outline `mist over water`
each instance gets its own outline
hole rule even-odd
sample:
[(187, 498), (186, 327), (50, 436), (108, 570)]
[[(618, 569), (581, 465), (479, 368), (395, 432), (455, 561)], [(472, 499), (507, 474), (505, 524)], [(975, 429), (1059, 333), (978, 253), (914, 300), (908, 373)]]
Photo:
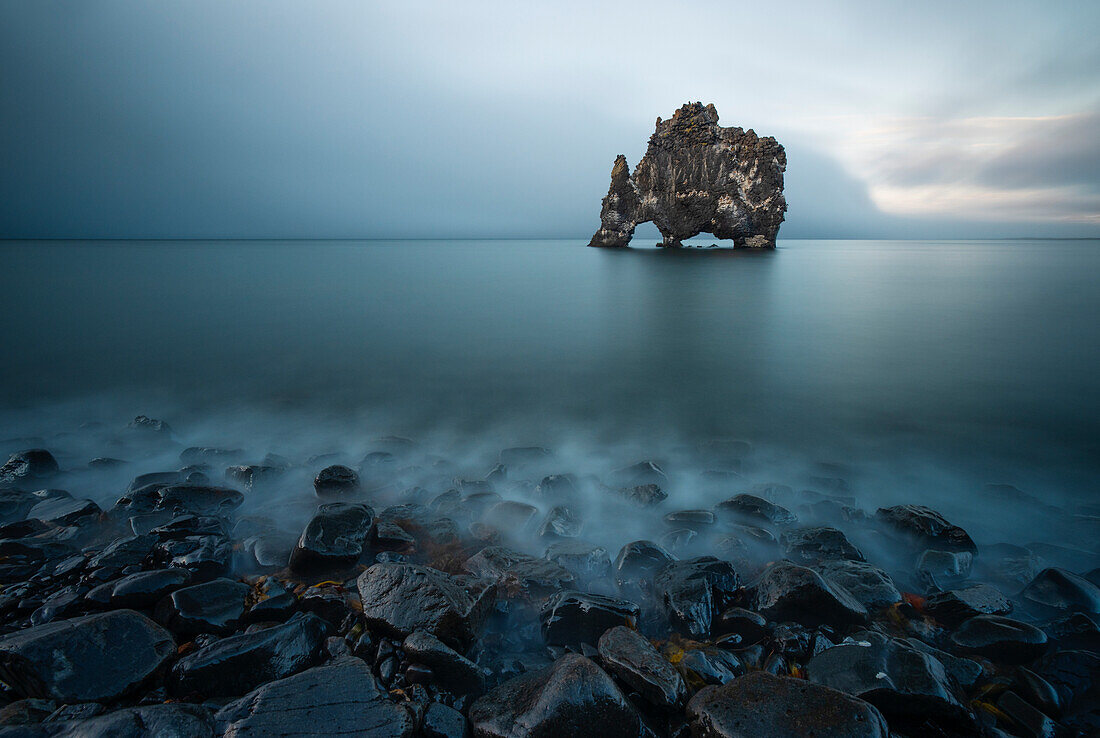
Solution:
[[(1, 452), (46, 446), (69, 473), (57, 483), (108, 508), (137, 474), (181, 467), (180, 451), (192, 445), (242, 450), (222, 463), (260, 463), (268, 453), (287, 458), (292, 471), (253, 488), (239, 514), (268, 516), (295, 536), (316, 507), (310, 481), (320, 466), (342, 462), (354, 467), (388, 435), (413, 438), (418, 446), (397, 455), (372, 503), (428, 502), (462, 479), (484, 479), (505, 447), (539, 445), (553, 450), (553, 458), (495, 485), (496, 493), (540, 507), (532, 526), (511, 534), (507, 544), (540, 555), (545, 545), (533, 532), (551, 505), (531, 487), (545, 474), (573, 473), (582, 493), (583, 539), (615, 551), (630, 539), (658, 539), (672, 528), (660, 518), (673, 510), (709, 507), (739, 492), (785, 484), (767, 493), (811, 524), (817, 520), (806, 505), (832, 494), (872, 513), (880, 504), (921, 503), (938, 508), (981, 543), (1042, 541), (1092, 549), (1090, 529), (1079, 514), (1095, 512), (1100, 406), (1100, 295), (1093, 289), (1100, 258), (1096, 241), (919, 242), (787, 241), (771, 253), (587, 249), (572, 241), (423, 241), (413, 242), (6, 243), (0, 246), (0, 297), (7, 347), (2, 373)], [(652, 510), (629, 506), (599, 487), (614, 470), (641, 460), (655, 460), (668, 474), (667, 499)], [(172, 439), (138, 440), (120, 430), (139, 413), (169, 422)], [(983, 490), (986, 484), (1012, 484), (1028, 496), (1011, 501)], [(704, 443), (718, 438), (747, 441), (749, 449), (716, 453)], [(125, 459), (124, 467), (89, 471), (87, 461), (103, 455)], [(1057, 562), (1080, 571), (1088, 562)]]

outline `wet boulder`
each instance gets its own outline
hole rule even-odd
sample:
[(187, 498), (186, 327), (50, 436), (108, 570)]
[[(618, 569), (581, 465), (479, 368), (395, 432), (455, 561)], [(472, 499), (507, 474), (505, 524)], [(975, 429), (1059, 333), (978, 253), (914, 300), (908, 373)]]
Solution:
[(103, 550), (89, 558), (87, 562), (87, 570), (103, 569), (120, 571), (128, 567), (144, 565), (151, 556), (158, 539), (150, 535), (121, 537), (107, 545)]
[[(157, 737), (186, 738), (211, 736), (214, 726), (213, 716), (204, 706), (189, 704), (156, 704), (120, 709), (102, 715), (102, 707), (93, 703), (69, 706), (70, 715), (56, 713), (47, 720), (18, 734), (22, 738), (144, 738)], [(99, 711), (83, 709), (88, 707), (99, 708)]]
[(933, 549), (945, 551), (977, 553), (976, 545), (964, 529), (951, 523), (938, 512), (926, 506), (918, 505), (900, 505), (876, 510), (876, 519), (888, 529), (908, 540), (918, 549)]
[(828, 648), (815, 656), (806, 664), (806, 676), (812, 681), (863, 699), (877, 707), (895, 728), (904, 725), (919, 726), (927, 719), (946, 726), (964, 726), (969, 723), (969, 716), (956, 695), (944, 665), (932, 655), (913, 648), (909, 643), (874, 632), (863, 631), (852, 635), (845, 643)]
[(647, 508), (656, 506), (669, 496), (658, 484), (650, 483), (616, 489), (615, 492), (624, 500), (635, 507)]
[(362, 555), (374, 520), (374, 510), (365, 504), (351, 503), (328, 503), (320, 506), (317, 512), (306, 526), (290, 556), (290, 567), (297, 572), (307, 572), (330, 568), (336, 568), (354, 565)]
[(660, 598), (661, 607), (673, 628), (681, 632), (697, 638), (710, 637), (712, 621), (717, 611), (721, 611), (741, 584), (737, 573), (731, 565), (712, 556), (703, 556), (667, 564), (654, 578), (654, 591)]
[(202, 485), (182, 484), (165, 487), (160, 491), (157, 509), (170, 510), (198, 515), (215, 516), (230, 513), (243, 503), (243, 495), (238, 491), (230, 488)]
[(567, 590), (559, 593), (550, 599), (541, 614), (542, 632), (547, 644), (579, 647), (583, 644), (596, 645), (601, 635), (610, 628), (622, 625), (635, 628), (641, 610), (636, 603), (607, 596)]
[(544, 477), (534, 490), (535, 496), (543, 499), (550, 500), (568, 502), (578, 499), (579, 495), (575, 478), (568, 474), (557, 474)]
[(545, 539), (574, 538), (579, 536), (583, 527), (583, 520), (568, 505), (559, 505), (552, 508), (547, 514), (538, 530), (538, 536)]
[(158, 569), (138, 572), (98, 586), (87, 592), (86, 599), (91, 603), (100, 607), (114, 609), (122, 608), (143, 609), (150, 608), (165, 596), (189, 583), (191, 576), (189, 572), (183, 569)]
[(165, 566), (186, 569), (195, 581), (203, 581), (221, 576), (229, 571), (233, 554), (233, 543), (227, 535), (188, 535), (163, 541), (156, 547), (156, 555), (159, 562)]
[(20, 696), (54, 699), (63, 702), (97, 701), (114, 699), (132, 692), (158, 671), (175, 652), (175, 643), (168, 632), (145, 616), (130, 610), (117, 610), (68, 620), (61, 620), (15, 632), (0, 639), (0, 677)]
[(359, 659), (344, 657), (322, 666), (318, 666), (265, 684), (221, 709), (215, 716), (219, 734), (242, 737), (251, 736), (361, 735), (377, 738), (401, 738), (414, 736), (416, 726), (412, 714), (402, 705), (394, 703), (372, 674), (369, 666)]
[(167, 681), (171, 693), (183, 696), (197, 694), (209, 697), (227, 697), (241, 695), (266, 682), (284, 678), (317, 664), (324, 658), (324, 642), (331, 626), (313, 614), (298, 614), (284, 624), (222, 638), (183, 657), (173, 667)]
[(1008, 615), (1012, 609), (1012, 602), (992, 585), (978, 583), (958, 589), (936, 593), (926, 598), (924, 611), (944, 624), (956, 625), (967, 619), (979, 615)]
[(839, 627), (868, 622), (867, 609), (843, 587), (828, 581), (812, 570), (783, 560), (767, 568), (752, 586), (756, 611), (773, 621), (793, 621), (809, 627), (824, 625)]
[(815, 568), (826, 580), (843, 587), (868, 609), (890, 606), (901, 601), (901, 594), (891, 578), (885, 571), (868, 563), (848, 560), (830, 560), (819, 563)]
[(469, 709), (469, 718), (477, 738), (528, 738), (575, 735), (591, 735), (603, 738), (637, 738), (642, 730), (641, 718), (610, 677), (589, 659), (577, 654), (569, 654), (560, 658), (551, 665), (511, 679), (476, 701)]
[(698, 692), (690, 701), (687, 708), (694, 738), (748, 738), (752, 736), (814, 736), (818, 738), (888, 738), (889, 732), (882, 714), (869, 703), (834, 689), (800, 679), (773, 675), (766, 672), (754, 672), (720, 686), (709, 686)]
[(1100, 588), (1085, 578), (1060, 568), (1048, 568), (1041, 571), (1021, 592), (1021, 597), (1029, 603), (1050, 610), (1090, 613), (1100, 613)]
[(409, 660), (430, 667), (440, 685), (454, 694), (481, 694), (485, 689), (486, 675), (479, 666), (448, 646), (431, 634), (424, 631), (416, 631), (404, 640), (402, 646)]
[(574, 540), (554, 542), (548, 546), (544, 555), (545, 559), (557, 564), (571, 573), (578, 582), (584, 583), (605, 577), (611, 572), (611, 563), (608, 552), (602, 547)]
[(0, 524), (16, 523), (25, 519), (28, 511), (41, 500), (31, 493), (23, 490), (11, 488), (0, 489)]
[(640, 540), (626, 544), (619, 552), (613, 564), (613, 574), (620, 588), (633, 593), (649, 591), (652, 578), (661, 568), (676, 560), (674, 556), (656, 543), (646, 540)]
[(420, 727), (421, 735), (425, 738), (467, 738), (469, 731), (467, 719), (460, 711), (439, 702), (431, 702), (425, 711)]
[(357, 584), (363, 607), (363, 618), (369, 626), (403, 639), (418, 630), (426, 631), (453, 647), (464, 648), (476, 637), (495, 599), (495, 587), (489, 582), (451, 575), (432, 568), (406, 563), (375, 563), (359, 576)]
[(693, 691), (708, 685), (718, 685), (726, 683), (744, 675), (746, 671), (745, 665), (739, 655), (725, 649), (711, 646), (702, 646), (688, 649), (681, 654), (676, 666)]
[(156, 607), (155, 619), (174, 633), (185, 638), (202, 633), (224, 634), (235, 630), (241, 622), (247, 609), (246, 601), (252, 590), (247, 584), (227, 579), (216, 579), (211, 581), (179, 589), (166, 596)]
[(598, 640), (598, 652), (604, 667), (658, 708), (674, 709), (682, 705), (687, 696), (687, 687), (678, 671), (644, 638), (635, 631), (625, 626), (617, 626), (606, 631)]
[(791, 529), (781, 534), (780, 539), (788, 559), (803, 565), (812, 565), (824, 560), (848, 560), (860, 562), (865, 560), (861, 551), (851, 544), (843, 532), (835, 528), (824, 526)]
[(621, 468), (611, 473), (610, 482), (614, 487), (623, 488), (632, 488), (638, 486), (653, 484), (659, 487), (668, 487), (668, 479), (663, 469), (656, 463), (652, 461), (642, 461), (632, 465)]
[(55, 458), (47, 449), (29, 449), (12, 454), (7, 461), (0, 468), (0, 484), (22, 487), (33, 485), (58, 473), (59, 466)]
[(325, 499), (342, 497), (358, 493), (360, 489), (360, 481), (358, 473), (348, 467), (341, 465), (332, 465), (321, 470), (315, 478), (313, 483), (315, 492), (318, 497)]
[(66, 494), (65, 496), (53, 496), (36, 503), (27, 513), (27, 518), (58, 526), (79, 526), (100, 515), (103, 511), (93, 500), (72, 498)]
[(571, 585), (574, 581), (573, 575), (554, 562), (520, 553), (503, 547), (493, 546), (483, 549), (466, 561), (464, 567), (467, 572), (476, 577), (493, 582), (497, 585), (498, 597), (522, 597), (530, 599), (538, 599)]
[(997, 615), (979, 615), (964, 621), (950, 637), (950, 642), (959, 652), (984, 656), (997, 663), (1025, 664), (1035, 660), (1045, 652), (1047, 647), (1047, 635), (1040, 629), (1032, 625)]
[(717, 514), (723, 518), (743, 521), (747, 523), (756, 525), (763, 524), (775, 526), (784, 526), (793, 524), (797, 522), (797, 518), (792, 512), (761, 497), (751, 494), (743, 493), (719, 503), (715, 507)]

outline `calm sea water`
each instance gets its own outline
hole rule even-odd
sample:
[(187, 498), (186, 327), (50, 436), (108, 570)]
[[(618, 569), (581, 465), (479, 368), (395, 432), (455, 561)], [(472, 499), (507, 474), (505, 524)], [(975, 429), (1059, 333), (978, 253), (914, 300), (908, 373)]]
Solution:
[(492, 435), (502, 445), (584, 439), (584, 443), (629, 442), (644, 450), (710, 437), (738, 437), (814, 460), (857, 465), (888, 459), (900, 478), (917, 468), (938, 469), (967, 483), (1010, 482), (1036, 493), (1090, 498), (1097, 486), (1100, 426), (1100, 241), (784, 241), (775, 252), (594, 250), (577, 241), (406, 241), (402, 242), (9, 242), (0, 244), (0, 303), (6, 348), (0, 370), (0, 437), (49, 436), (86, 419), (119, 424), (139, 413), (166, 417), (179, 430), (213, 417), (228, 425), (250, 417), (260, 426), (284, 423), (292, 434), (326, 423), (350, 423), (414, 436), (445, 426), (466, 439)]

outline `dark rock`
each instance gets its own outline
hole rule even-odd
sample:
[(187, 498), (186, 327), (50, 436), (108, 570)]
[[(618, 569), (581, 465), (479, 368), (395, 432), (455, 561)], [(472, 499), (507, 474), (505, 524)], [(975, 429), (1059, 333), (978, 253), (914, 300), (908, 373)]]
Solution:
[(15, 523), (23, 521), (30, 509), (41, 500), (29, 492), (23, 490), (9, 489), (0, 489), (0, 523)]
[(624, 626), (617, 626), (606, 631), (598, 641), (599, 655), (603, 663), (612, 673), (654, 705), (662, 708), (673, 709), (682, 705), (687, 697), (686, 685), (677, 670), (644, 638), (635, 631)]
[(91, 518), (99, 516), (103, 511), (94, 501), (86, 499), (78, 499), (67, 497), (51, 497), (35, 504), (27, 513), (27, 517), (51, 524), (60, 526), (79, 525)]
[(357, 584), (363, 606), (363, 615), (367, 625), (402, 639), (421, 629), (435, 636), (452, 647), (463, 648), (475, 638), (494, 600), (495, 587), (485, 581), (472, 581), (423, 566), (398, 563), (376, 563), (359, 576)]
[(86, 567), (90, 570), (102, 568), (117, 570), (121, 570), (131, 566), (139, 566), (145, 563), (151, 557), (157, 538), (150, 535), (143, 535), (117, 539), (104, 548), (101, 552), (88, 559)]
[(968, 552), (955, 552), (929, 549), (922, 552), (917, 561), (915, 568), (915, 572), (919, 580), (927, 584), (930, 588), (937, 589), (955, 586), (962, 583), (969, 577), (974, 556)]
[(438, 702), (433, 702), (427, 708), (421, 723), (420, 732), (424, 738), (466, 738), (469, 734), (469, 729), (466, 718), (462, 713), (453, 708)]
[(228, 513), (240, 506), (243, 501), (243, 495), (236, 490), (228, 488), (189, 484), (173, 485), (163, 488), (159, 493), (158, 509), (172, 510), (200, 515), (214, 516)]
[(232, 558), (232, 542), (226, 535), (196, 535), (170, 539), (162, 542), (157, 548), (157, 554), (162, 564), (170, 567), (186, 569), (195, 581), (203, 581), (221, 576), (228, 572)]
[(579, 647), (583, 642), (594, 646), (606, 630), (619, 625), (635, 627), (640, 613), (640, 607), (632, 602), (611, 597), (575, 591), (563, 591), (551, 598), (541, 614), (542, 632), (546, 643), (553, 645), (566, 645)]
[(537, 486), (534, 492), (537, 497), (553, 500), (570, 501), (577, 499), (579, 495), (574, 477), (568, 474), (546, 475)]
[(254, 489), (263, 485), (268, 484), (279, 477), (285, 472), (285, 468), (278, 466), (272, 466), (261, 464), (229, 466), (225, 471), (225, 478), (230, 481), (249, 489)]
[(758, 137), (754, 131), (718, 126), (718, 114), (713, 105), (685, 104), (668, 121), (658, 119), (646, 153), (631, 176), (624, 156), (617, 157), (612, 172), (611, 184), (601, 212), (601, 226), (592, 239), (589, 246), (621, 247), (628, 245), (637, 224), (652, 221), (662, 234), (664, 247), (680, 247), (682, 240), (703, 233), (711, 233), (720, 239), (732, 239), (736, 247), (772, 248), (787, 205), (782, 192), (786, 160), (783, 148), (772, 137)]
[(900, 505), (892, 507), (877, 509), (876, 518), (889, 528), (910, 540), (917, 548), (933, 549), (945, 551), (976, 553), (977, 549), (974, 543), (965, 530), (952, 524), (938, 512), (928, 507), (920, 505)]
[[(187, 738), (212, 736), (213, 719), (209, 711), (200, 705), (182, 704), (157, 704), (121, 709), (103, 715), (101, 706), (88, 703), (83, 705), (72, 705), (65, 708), (99, 708), (99, 711), (83, 709), (79, 711), (71, 709), (67, 716), (35, 726), (35, 730), (19, 734), (24, 738)], [(0, 735), (9, 736), (4, 731)]]
[(557, 564), (571, 573), (578, 582), (588, 582), (607, 576), (611, 570), (611, 563), (608, 553), (604, 548), (579, 541), (560, 541), (549, 545), (544, 555), (545, 559)]
[(493, 582), (497, 585), (497, 595), (503, 597), (541, 598), (572, 584), (575, 578), (567, 570), (551, 561), (530, 556), (500, 546), (491, 546), (483, 549), (465, 562), (465, 570), (476, 577)]
[(756, 611), (773, 621), (792, 621), (811, 627), (824, 624), (839, 627), (867, 622), (868, 616), (866, 608), (844, 588), (826, 580), (810, 569), (783, 561), (770, 566), (762, 573), (753, 586)]
[(449, 647), (433, 635), (423, 631), (416, 631), (404, 640), (402, 647), (409, 658), (430, 667), (441, 685), (450, 692), (457, 694), (481, 694), (485, 688), (485, 675), (480, 667)]
[(1063, 569), (1047, 568), (1040, 572), (1036, 578), (1026, 586), (1020, 596), (1030, 603), (1046, 608), (1065, 611), (1091, 613), (1100, 613), (1100, 589), (1086, 579)]
[(217, 713), (216, 720), (219, 733), (234, 737), (257, 736), (360, 735), (375, 738), (403, 737), (415, 735), (415, 721), (406, 708), (391, 701), (372, 675), (368, 666), (359, 659), (345, 657), (263, 685), (241, 698), (228, 704)]
[(810, 659), (806, 666), (807, 677), (812, 681), (863, 699), (877, 707), (894, 726), (918, 726), (929, 720), (941, 725), (966, 725), (969, 721), (967, 712), (956, 696), (944, 665), (934, 657), (912, 647), (909, 643), (873, 632), (864, 631), (853, 635), (851, 641), (827, 649)]
[(712, 632), (716, 634), (735, 635), (740, 636), (740, 643), (747, 645), (757, 643), (765, 638), (768, 633), (766, 619), (757, 613), (738, 607), (724, 609), (715, 620), (712, 626)]
[(731, 498), (717, 504), (715, 508), (720, 517), (743, 521), (752, 524), (767, 524), (777, 526), (783, 526), (797, 523), (797, 517), (790, 511), (763, 498), (749, 494), (739, 494)]
[(143, 415), (138, 415), (126, 426), (128, 430), (147, 434), (168, 436), (172, 434), (172, 429), (166, 422)]
[(41, 722), (57, 709), (56, 703), (50, 700), (30, 698), (13, 701), (0, 709), (0, 729), (17, 725), (31, 725)]
[(252, 589), (246, 584), (226, 579), (217, 579), (208, 582), (176, 590), (166, 597), (156, 606), (155, 619), (175, 633), (186, 638), (202, 633), (226, 634), (236, 629), (241, 622), (246, 610), (246, 601)]
[(864, 701), (831, 688), (803, 680), (760, 672), (754, 672), (721, 686), (710, 686), (697, 693), (688, 704), (687, 712), (692, 721), (692, 735), (696, 738), (748, 738), (752, 736), (813, 736), (817, 738), (888, 738), (889, 734), (885, 720), (876, 708)]
[(627, 544), (619, 551), (613, 566), (614, 575), (620, 587), (625, 588), (631, 585), (646, 585), (641, 588), (646, 591), (653, 576), (667, 564), (675, 561), (675, 557), (656, 543), (646, 540), (639, 540)]
[(110, 700), (130, 693), (154, 674), (176, 650), (170, 634), (148, 618), (130, 610), (117, 611), (58, 621), (16, 632), (0, 639), (0, 677), (20, 696), (49, 698), (64, 702)]
[(677, 667), (684, 676), (688, 684), (694, 689), (699, 689), (707, 685), (715, 685), (724, 684), (745, 674), (745, 667), (738, 655), (721, 648), (711, 647), (690, 648), (684, 652), (677, 663)]
[(634, 506), (645, 508), (652, 507), (658, 504), (668, 497), (667, 493), (657, 484), (652, 483), (621, 488), (616, 491), (621, 497)]
[(824, 560), (848, 560), (860, 562), (865, 560), (861, 551), (849, 542), (843, 532), (835, 528), (822, 526), (788, 530), (781, 534), (780, 540), (785, 549), (787, 555), (791, 560), (804, 565), (811, 565)]
[(705, 556), (669, 563), (654, 577), (654, 592), (660, 596), (661, 605), (673, 628), (696, 638), (710, 637), (713, 618), (718, 610), (724, 609), (726, 602), (733, 597), (740, 584), (738, 574), (729, 563), (710, 556)]
[(359, 474), (348, 467), (340, 465), (332, 465), (321, 470), (314, 480), (314, 488), (317, 496), (323, 498), (330, 498), (356, 494), (360, 489), (360, 483)]
[(478, 700), (470, 707), (469, 716), (477, 738), (528, 738), (579, 735), (597, 735), (603, 738), (637, 738), (642, 730), (641, 720), (636, 710), (620, 691), (612, 679), (590, 660), (580, 655), (570, 654), (560, 658), (550, 666), (511, 679)]
[(156, 485), (163, 487), (179, 483), (183, 481), (184, 477), (179, 471), (164, 471), (147, 473), (136, 476), (128, 485), (127, 492), (132, 493), (140, 489)]
[(889, 606), (901, 601), (901, 594), (888, 574), (884, 571), (868, 563), (846, 560), (821, 561), (815, 568), (825, 579), (844, 588), (868, 609)]
[(1057, 651), (1043, 659), (1036, 672), (1057, 691), (1063, 708), (1063, 721), (1072, 726), (1077, 725), (1085, 735), (1095, 735), (1098, 728), (1096, 706), (1100, 697), (1100, 655), (1078, 650)]
[(1075, 613), (1051, 622), (1043, 628), (1050, 639), (1058, 644), (1060, 648), (1068, 650), (1086, 650), (1100, 653), (1100, 626), (1090, 617), (1082, 613)]
[(1025, 701), (1013, 691), (1006, 691), (1000, 695), (997, 701), (997, 707), (1001, 713), (1007, 716), (1014, 725), (1023, 730), (1023, 735), (1032, 736), (1043, 738), (1047, 736), (1056, 736), (1064, 733), (1064, 729), (1052, 719)]
[(317, 512), (304, 529), (290, 557), (290, 567), (296, 571), (305, 572), (321, 569), (343, 567), (355, 564), (362, 554), (374, 519), (373, 509), (367, 505), (354, 503), (329, 503), (319, 507)]
[(139, 572), (98, 586), (87, 593), (86, 600), (102, 607), (114, 609), (121, 608), (143, 609), (150, 608), (165, 596), (185, 585), (190, 581), (190, 573), (182, 569), (162, 569)]
[(963, 588), (933, 594), (926, 599), (924, 610), (931, 616), (944, 623), (951, 625), (956, 625), (967, 619), (979, 615), (1008, 615), (1012, 610), (1012, 603), (995, 587), (985, 584), (974, 584)]
[(45, 599), (42, 603), (31, 615), (30, 621), (32, 625), (39, 625), (78, 614), (83, 608), (88, 587), (82, 584), (75, 584), (63, 588), (55, 592)]
[(59, 466), (56, 460), (48, 450), (42, 449), (30, 449), (12, 454), (4, 465), (0, 467), (0, 483), (8, 484), (21, 487), (27, 485), (32, 485), (41, 480), (49, 478), (59, 472)]
[(983, 667), (975, 660), (956, 656), (947, 652), (932, 647), (916, 638), (904, 638), (903, 641), (913, 648), (929, 655), (939, 661), (958, 686), (965, 690), (972, 689), (984, 672)]
[(385, 520), (377, 520), (375, 524), (372, 536), (375, 548), (386, 551), (407, 552), (412, 552), (416, 550), (417, 543), (415, 538), (394, 522)]
[(575, 538), (579, 536), (583, 527), (583, 523), (579, 516), (567, 505), (559, 505), (552, 508), (547, 514), (538, 531), (538, 535), (542, 538), (550, 539), (561, 538)]
[(321, 583), (308, 588), (300, 594), (298, 604), (303, 611), (311, 612), (324, 619), (335, 626), (340, 626), (351, 613), (351, 605), (347, 591), (343, 587), (328, 583)]
[(1025, 664), (1035, 660), (1046, 650), (1047, 636), (1042, 630), (1029, 624), (996, 615), (980, 615), (963, 622), (950, 638), (952, 644), (961, 652), (984, 656), (996, 662), (1005, 663)]
[(713, 526), (716, 520), (715, 515), (711, 510), (681, 510), (666, 514), (664, 517), (665, 522), (677, 528), (681, 527), (688, 528), (698, 531), (706, 530)]
[(668, 487), (668, 479), (662, 468), (656, 463), (652, 461), (642, 461), (620, 469), (611, 473), (610, 479), (613, 486), (623, 488), (652, 484), (662, 487)]
[(1023, 667), (1017, 669), (1013, 684), (1015, 691), (1027, 702), (1045, 714), (1055, 718), (1061, 717), (1062, 712), (1061, 698), (1056, 689), (1051, 684), (1034, 672)]
[(172, 669), (168, 684), (173, 693), (179, 695), (199, 694), (209, 697), (224, 697), (241, 695), (266, 682), (284, 678), (317, 664), (324, 657), (324, 643), (330, 629), (326, 622), (312, 614), (299, 614), (284, 624), (222, 638), (180, 659)]

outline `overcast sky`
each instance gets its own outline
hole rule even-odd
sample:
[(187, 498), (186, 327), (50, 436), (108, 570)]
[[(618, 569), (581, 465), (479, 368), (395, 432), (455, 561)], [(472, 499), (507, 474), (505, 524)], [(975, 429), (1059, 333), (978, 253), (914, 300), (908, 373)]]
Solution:
[(777, 137), (788, 149), (788, 219), (779, 237), (1100, 236), (1100, 1), (920, 2), (593, 2), (362, 2), (258, 0), (0, 0), (0, 237), (587, 237), (594, 231), (616, 153), (637, 164), (657, 116), (667, 117), (685, 101), (714, 102), (723, 122)]

